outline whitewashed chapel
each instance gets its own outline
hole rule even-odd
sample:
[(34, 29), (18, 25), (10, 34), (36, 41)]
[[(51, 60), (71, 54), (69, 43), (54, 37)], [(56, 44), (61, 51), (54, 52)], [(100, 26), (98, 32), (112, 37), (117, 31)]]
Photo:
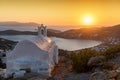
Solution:
[(24, 40), (19, 42), (11, 52), (7, 53), (7, 71), (5, 75), (7, 77), (8, 77), (14, 74), (14, 75), (19, 76), (19, 75), (23, 75), (27, 72), (25, 72), (26, 69), (30, 69), (31, 72), (35, 72), (40, 74), (49, 76), (51, 75), (51, 71), (52, 71), (56, 63), (57, 65), (58, 61), (58, 48), (56, 44), (51, 39), (47, 37), (47, 30), (46, 28), (42, 23), (40, 27), (38, 27), (38, 36), (34, 37), (31, 39)]

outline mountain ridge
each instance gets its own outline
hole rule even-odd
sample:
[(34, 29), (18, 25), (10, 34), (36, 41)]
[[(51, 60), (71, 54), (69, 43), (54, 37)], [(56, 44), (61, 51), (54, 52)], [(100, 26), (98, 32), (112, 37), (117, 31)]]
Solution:
[[(104, 39), (108, 37), (110, 37), (119, 38), (120, 40), (120, 30), (119, 32), (120, 28), (120, 24), (117, 25), (106, 27), (87, 28), (73, 29), (72, 29), (65, 31), (61, 31), (52, 29), (48, 29), (48, 36), (51, 36), (64, 38), (79, 39), (92, 39), (99, 40)], [(0, 35), (37, 35), (37, 30), (36, 32), (28, 31), (24, 31), (10, 30), (6, 30), (4, 31), (0, 31)], [(33, 24), (37, 26), (39, 25), (35, 23), (19, 23), (19, 24), (24, 25), (22, 24), (26, 25), (30, 24), (28, 25), (33, 25)], [(4, 22), (6, 23), (16, 23), (14, 22)], [(0, 24), (3, 23), (3, 22), (0, 22)], [(15, 24), (10, 24), (13, 25), (15, 26)], [(18, 22), (16, 22), (17, 24), (18, 24)]]

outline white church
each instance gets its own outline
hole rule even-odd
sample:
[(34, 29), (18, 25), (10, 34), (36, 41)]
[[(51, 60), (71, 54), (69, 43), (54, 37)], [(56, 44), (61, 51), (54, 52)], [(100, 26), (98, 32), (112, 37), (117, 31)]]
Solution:
[(45, 27), (42, 23), (40, 27), (38, 27), (38, 36), (34, 37), (31, 39), (24, 40), (19, 42), (12, 51), (6, 54), (7, 60), (7, 70), (5, 76), (6, 77), (14, 76), (15, 77), (20, 76), (25, 74), (27, 72), (24, 70), (30, 69), (31, 72), (36, 72), (36, 73), (48, 76), (51, 76), (51, 72), (53, 69), (56, 63), (57, 65), (58, 61), (58, 48), (56, 44), (51, 39), (47, 37), (47, 32), (46, 25)]

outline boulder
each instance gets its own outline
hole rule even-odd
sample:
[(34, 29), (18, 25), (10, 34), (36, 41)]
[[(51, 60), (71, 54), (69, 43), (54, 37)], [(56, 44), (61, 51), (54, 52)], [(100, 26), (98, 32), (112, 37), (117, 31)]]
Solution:
[(106, 58), (104, 57), (106, 56), (98, 56), (94, 57), (91, 57), (88, 62), (87, 65), (89, 66), (93, 66), (102, 65)]

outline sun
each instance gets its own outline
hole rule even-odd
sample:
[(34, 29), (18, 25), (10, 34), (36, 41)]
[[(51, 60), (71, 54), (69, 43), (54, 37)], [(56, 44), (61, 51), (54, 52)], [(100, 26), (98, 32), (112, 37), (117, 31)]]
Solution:
[(83, 19), (83, 23), (86, 25), (91, 25), (93, 21), (93, 20), (92, 16), (84, 16)]

